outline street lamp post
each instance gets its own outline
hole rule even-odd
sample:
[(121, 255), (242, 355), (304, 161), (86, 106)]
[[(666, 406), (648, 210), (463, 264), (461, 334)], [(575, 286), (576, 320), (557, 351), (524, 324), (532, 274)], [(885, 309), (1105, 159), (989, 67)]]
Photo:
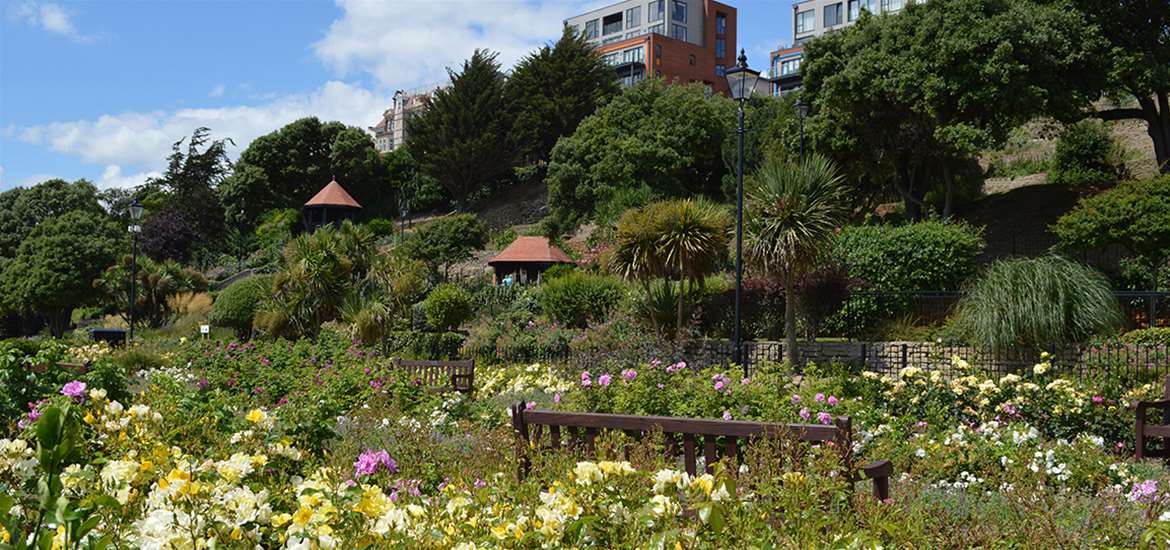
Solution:
[(136, 197), (128, 208), (131, 220), (128, 230), (132, 236), (132, 259), (130, 280), (128, 301), (129, 307), (129, 332), (127, 342), (128, 345), (134, 338), (136, 291), (137, 253), (137, 244), (138, 236), (141, 231), (141, 227), (138, 223), (142, 216), (144, 208)]
[(803, 96), (797, 100), (796, 106), (800, 122), (800, 160), (803, 165), (805, 158), (805, 120), (809, 113), (810, 108), (809, 104), (804, 101)]
[(744, 194), (743, 176), (744, 166), (745, 104), (754, 91), (759, 77), (759, 72), (748, 68), (745, 51), (741, 49), (737, 66), (727, 71), (726, 75), (732, 99), (738, 101), (738, 126), (737, 130), (738, 144), (736, 222), (736, 236), (735, 269), (736, 275), (735, 290), (733, 352), (733, 361), (743, 367), (745, 378), (748, 374), (748, 367), (742, 359), (742, 343), (741, 324), (743, 260), (742, 254)]

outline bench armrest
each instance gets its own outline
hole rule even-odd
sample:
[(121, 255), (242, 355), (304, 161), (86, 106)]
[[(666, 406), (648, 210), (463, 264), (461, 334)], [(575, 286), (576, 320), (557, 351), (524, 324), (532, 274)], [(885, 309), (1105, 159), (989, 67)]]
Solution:
[(859, 468), (859, 469), (864, 479), (872, 479), (884, 477), (888, 477), (893, 473), (892, 464), (889, 460), (879, 460), (863, 466)]
[(1170, 406), (1170, 399), (1160, 399), (1162, 400), (1148, 401), (1139, 401), (1135, 406), (1135, 408), (1140, 408), (1159, 407)]

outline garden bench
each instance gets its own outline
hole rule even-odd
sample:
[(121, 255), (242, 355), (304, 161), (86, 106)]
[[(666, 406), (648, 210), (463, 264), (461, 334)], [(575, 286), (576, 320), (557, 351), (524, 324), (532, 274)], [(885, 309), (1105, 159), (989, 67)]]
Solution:
[[(1170, 375), (1167, 375), (1164, 381), (1164, 388), (1163, 399), (1154, 401), (1139, 401), (1136, 406), (1136, 415), (1135, 430), (1136, 434), (1135, 447), (1135, 458), (1140, 459), (1151, 457), (1170, 459)], [(1161, 409), (1161, 424), (1153, 424), (1147, 423), (1147, 417), (1148, 409)], [(1164, 443), (1161, 449), (1150, 449), (1147, 444), (1150, 438), (1161, 438)]]
[(474, 360), (457, 360), (447, 361), (394, 359), (393, 363), (396, 370), (401, 370), (425, 386), (438, 388), (442, 391), (457, 391), (462, 393), (469, 394), (474, 390)]
[[(520, 463), (518, 475), (521, 479), (527, 475), (530, 466), (525, 447), (556, 449), (562, 448), (564, 443), (576, 447), (584, 446), (586, 452), (593, 452), (598, 430), (621, 430), (634, 437), (655, 431), (681, 436), (685, 469), (689, 475), (696, 475), (698, 446), (700, 437), (707, 471), (711, 472), (714, 464), (722, 457), (738, 457), (741, 444), (766, 436), (787, 437), (810, 443), (832, 443), (842, 456), (849, 478), (855, 481), (871, 479), (875, 498), (882, 500), (889, 499), (889, 478), (892, 473), (892, 463), (887, 460), (880, 460), (854, 469), (852, 451), (852, 426), (850, 417), (835, 417), (833, 425), (794, 424), (652, 416), (642, 416), (527, 409), (524, 403), (516, 403), (511, 406), (512, 425), (521, 445), (518, 449)], [(545, 426), (549, 434), (549, 444), (543, 447), (541, 440)], [(668, 442), (668, 454), (673, 455), (673, 436)], [(717, 438), (723, 438), (723, 445), (717, 445)]]

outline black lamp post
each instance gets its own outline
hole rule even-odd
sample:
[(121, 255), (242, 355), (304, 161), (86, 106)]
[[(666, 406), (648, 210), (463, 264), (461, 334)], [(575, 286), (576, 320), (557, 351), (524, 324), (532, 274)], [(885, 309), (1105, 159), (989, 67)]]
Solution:
[(742, 254), (744, 193), (743, 183), (744, 161), (744, 136), (745, 132), (744, 117), (745, 101), (750, 98), (758, 82), (759, 72), (748, 68), (745, 51), (741, 49), (737, 66), (727, 71), (726, 75), (732, 99), (738, 101), (738, 159), (737, 182), (735, 269), (736, 273), (734, 317), (733, 356), (734, 363), (742, 365), (746, 378), (748, 374), (748, 367), (742, 359), (741, 309), (743, 262)]
[(805, 120), (809, 113), (810, 107), (804, 100), (802, 97), (797, 100), (796, 106), (800, 121), (800, 160), (803, 165), (805, 158)]
[(129, 308), (129, 333), (127, 343), (133, 340), (134, 335), (135, 317), (136, 289), (137, 253), (137, 242), (138, 236), (141, 231), (141, 227), (138, 223), (142, 216), (144, 208), (136, 197), (128, 208), (131, 220), (131, 224), (128, 229), (132, 236), (132, 260), (128, 300)]

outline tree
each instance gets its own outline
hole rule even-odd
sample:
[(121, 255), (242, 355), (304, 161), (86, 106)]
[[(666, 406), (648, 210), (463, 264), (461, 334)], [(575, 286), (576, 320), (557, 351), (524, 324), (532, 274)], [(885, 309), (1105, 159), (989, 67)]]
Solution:
[[(231, 165), (227, 152), (227, 144), (235, 144), (229, 139), (211, 140), (209, 128), (201, 127), (194, 131), (189, 140), (185, 138), (174, 143), (168, 161), (168, 167), (161, 177), (149, 180), (145, 186), (145, 204), (153, 210), (171, 210), (177, 212), (198, 238), (194, 243), (198, 249), (220, 251), (225, 244), (226, 234), (224, 211), (217, 188), (230, 173)], [(186, 150), (182, 147), (186, 141)]]
[(654, 195), (662, 197), (685, 197), (699, 195), (716, 198), (721, 196), (721, 184), (725, 170), (721, 154), (723, 141), (731, 131), (734, 107), (731, 101), (721, 96), (710, 96), (698, 85), (669, 85), (660, 79), (649, 79), (629, 88), (582, 121), (573, 135), (561, 139), (553, 149), (548, 174), (550, 224), (557, 232), (569, 229), (590, 218), (620, 191), (645, 187)]
[(397, 252), (405, 256), (425, 263), (436, 276), (441, 272), (444, 279), (447, 277), (450, 266), (471, 258), (471, 251), (483, 248), (487, 241), (487, 233), (482, 223), (474, 213), (460, 213), (440, 218), (420, 226), (399, 245)]
[(143, 253), (155, 260), (176, 260), (182, 262), (188, 261), (191, 256), (192, 249), (199, 236), (186, 220), (183, 214), (170, 208), (156, 212), (152, 212), (142, 224), (142, 232), (140, 241)]
[(982, 150), (1002, 146), (1011, 130), (1039, 115), (1048, 115), (1063, 120), (1074, 120), (1098, 96), (1104, 81), (1093, 54), (1104, 43), (1082, 14), (1058, 3), (1021, 2), (1013, 0), (952, 0), (909, 3), (898, 15), (864, 16), (855, 25), (808, 42), (803, 68), (803, 94), (814, 110), (808, 128), (818, 149), (834, 157), (851, 176), (866, 182), (869, 188), (891, 188), (902, 198), (911, 219), (919, 219), (924, 213), (926, 192), (941, 186), (944, 217), (953, 213), (957, 166)]
[[(208, 283), (200, 272), (183, 266), (171, 259), (155, 261), (148, 257), (139, 256), (136, 270), (134, 303), (135, 325), (141, 323), (153, 328), (162, 326), (174, 319), (174, 299), (181, 294), (208, 290)], [(129, 298), (128, 287), (133, 259), (131, 255), (123, 255), (116, 264), (107, 268), (92, 285), (106, 296), (105, 303), (113, 305), (115, 311), (129, 323)]]
[(991, 350), (1002, 350), (1020, 347), (1033, 351), (1054, 349), (1065, 344), (1079, 342), (1120, 326), (1122, 317), (1117, 299), (1104, 276), (1091, 268), (1058, 256), (1047, 256), (1038, 258), (1022, 258), (997, 261), (969, 289), (956, 309), (956, 326), (977, 346)]
[(117, 226), (104, 217), (82, 210), (74, 210), (42, 221), (21, 243), (14, 258), (6, 263), (0, 277), (0, 290), (4, 301), (11, 310), (44, 315), (53, 337), (61, 337), (69, 325), (73, 308), (96, 302), (92, 284), (113, 261), (120, 246), (119, 237), (122, 233)]
[(339, 122), (322, 122), (314, 117), (300, 119), (255, 140), (242, 152), (232, 174), (218, 189), (229, 223), (251, 231), (262, 212), (277, 208), (299, 208), (335, 177), (363, 207), (362, 215), (376, 217), (395, 214), (396, 207), (386, 167), (377, 154), (372, 140), (362, 129), (346, 126)]
[(782, 277), (785, 290), (785, 312), (786, 359), (793, 365), (798, 361), (795, 288), (799, 278), (813, 269), (849, 214), (845, 201), (843, 179), (833, 163), (825, 157), (813, 154), (802, 164), (791, 162), (769, 162), (753, 175), (747, 187), (748, 205), (745, 215), (744, 257), (763, 273)]
[(460, 71), (448, 70), (450, 86), (436, 91), (428, 109), (408, 123), (407, 147), (424, 172), (441, 184), (456, 204), (467, 205), (492, 190), (496, 184), (508, 177), (515, 165), (513, 148), (508, 139), (508, 133), (511, 126), (508, 105), (504, 95), (505, 79), (496, 58), (498, 54), (477, 49), (470, 59), (464, 62)]
[(86, 180), (80, 179), (72, 183), (59, 179), (52, 179), (28, 188), (19, 187), (0, 193), (0, 258), (13, 258), (16, 254), (21, 242), (27, 238), (40, 223), (72, 211), (79, 211), (103, 218), (105, 213), (99, 201), (97, 188)]
[(1105, 120), (1134, 119), (1144, 121), (1154, 146), (1156, 161), (1162, 174), (1170, 174), (1170, 4), (1162, 0), (1117, 0), (1106, 2), (1095, 0), (1074, 0), (1083, 14), (1099, 28), (1108, 43), (1106, 49), (1096, 58), (1102, 65), (1101, 72), (1109, 77), (1106, 90), (1114, 94), (1128, 94), (1137, 100), (1137, 108), (1120, 107), (1099, 112), (1095, 115)]
[[(728, 230), (732, 221), (727, 212), (713, 204), (702, 200), (678, 199), (653, 203), (641, 208), (631, 210), (622, 216), (615, 231), (615, 244), (603, 259), (610, 271), (629, 279), (639, 280), (646, 294), (647, 303), (655, 302), (655, 289), (651, 283), (655, 277), (668, 277), (678, 281), (678, 293), (659, 290), (658, 295), (669, 294), (674, 300), (676, 333), (681, 339), (685, 318), (685, 305), (687, 294), (684, 285), (689, 283), (691, 291), (708, 274), (714, 271), (727, 254)], [(658, 328), (657, 319), (651, 318), (652, 323)]]
[(1113, 244), (1120, 245), (1135, 256), (1145, 271), (1151, 275), (1152, 290), (1158, 290), (1159, 269), (1165, 266), (1170, 255), (1170, 175), (1139, 181), (1125, 182), (1112, 189), (1081, 200), (1076, 207), (1061, 217), (1050, 229), (1059, 237), (1061, 247), (1070, 250), (1090, 250)]
[(690, 291), (710, 273), (715, 271), (721, 261), (726, 259), (729, 228), (731, 224), (730, 215), (720, 207), (710, 203), (688, 199), (683, 199), (657, 203), (651, 206), (654, 212), (654, 231), (657, 235), (657, 247), (665, 268), (677, 279), (679, 288), (677, 308), (677, 334), (681, 337), (684, 324), (684, 305), (686, 292), (682, 290), (687, 282)]
[[(794, 94), (787, 94), (783, 97), (763, 96), (754, 96), (745, 103), (744, 167), (744, 174), (755, 173), (767, 160), (782, 160), (799, 158), (800, 122), (796, 107)], [(736, 132), (727, 132), (722, 143), (722, 156), (725, 169), (722, 180), (722, 195), (734, 201), (736, 190), (736, 177), (738, 165), (738, 137)]]
[(571, 135), (582, 120), (619, 91), (612, 67), (606, 64), (592, 43), (566, 25), (559, 40), (552, 46), (543, 46), (517, 63), (507, 81), (506, 94), (515, 119), (509, 134), (520, 156), (528, 162), (546, 162), (557, 141), (563, 136)]

